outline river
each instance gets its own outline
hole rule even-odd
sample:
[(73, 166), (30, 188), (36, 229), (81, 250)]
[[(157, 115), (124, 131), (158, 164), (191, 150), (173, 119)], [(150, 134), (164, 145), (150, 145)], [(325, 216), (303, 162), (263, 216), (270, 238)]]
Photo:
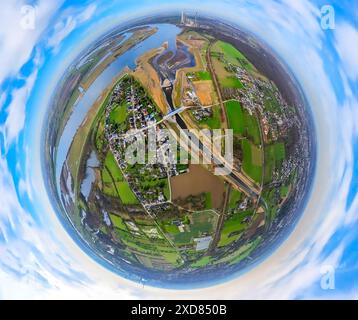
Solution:
[[(116, 78), (125, 67), (132, 69), (136, 69), (136, 60), (145, 53), (150, 50), (158, 48), (166, 42), (169, 50), (176, 52), (176, 37), (183, 29), (171, 24), (156, 24), (148, 26), (159, 29), (156, 33), (127, 51), (116, 59), (113, 63), (109, 65), (93, 83), (74, 107), (71, 115), (65, 126), (57, 148), (56, 161), (56, 178), (58, 190), (60, 190), (60, 177), (62, 169), (64, 165), (72, 142), (78, 129), (84, 121), (88, 112), (95, 102), (101, 95), (101, 94)], [(124, 32), (124, 41), (130, 37), (131, 31)]]

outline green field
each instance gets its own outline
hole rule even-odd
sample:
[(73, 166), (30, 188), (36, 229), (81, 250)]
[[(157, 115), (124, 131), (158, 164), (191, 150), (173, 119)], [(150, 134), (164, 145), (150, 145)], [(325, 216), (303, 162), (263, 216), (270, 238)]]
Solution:
[(226, 60), (230, 63), (234, 65), (240, 65), (244, 68), (249, 71), (251, 71), (255, 70), (254, 66), (249, 62), (243, 54), (232, 45), (228, 43), (222, 41), (218, 41), (214, 46), (213, 50), (220, 52), (224, 54)]
[(260, 125), (255, 115), (250, 115), (248, 111), (247, 110), (243, 110), (244, 118), (244, 136), (251, 140), (255, 145), (259, 145), (261, 144)]
[(242, 194), (240, 191), (236, 190), (232, 190), (231, 192), (229, 204), (229, 209), (233, 209), (237, 207), (237, 203), (241, 200)]
[(126, 231), (128, 230), (122, 218), (118, 216), (111, 214), (110, 213), (110, 218), (114, 227), (121, 230)]
[(172, 224), (162, 224), (162, 227), (165, 233), (169, 233), (174, 235), (180, 233), (179, 229), (176, 225)]
[(168, 263), (172, 264), (172, 265), (177, 267), (181, 265), (182, 264), (181, 261), (180, 255), (175, 251), (161, 251), (160, 253)]
[(222, 128), (221, 127), (221, 121), (220, 112), (220, 108), (219, 106), (215, 106), (211, 109), (213, 110), (213, 114), (212, 117), (206, 119), (201, 121), (200, 122), (201, 125), (205, 125), (209, 128), (213, 130)]
[(280, 190), (280, 194), (282, 198), (284, 198), (288, 195), (289, 191), (289, 186), (282, 186)]
[(136, 197), (132, 191), (128, 183), (124, 178), (120, 169), (117, 164), (116, 160), (111, 152), (108, 152), (105, 160), (104, 169), (102, 173), (102, 179), (104, 186), (104, 193), (110, 196), (114, 197), (119, 195), (119, 196), (124, 205), (133, 205), (139, 203)]
[(257, 247), (263, 239), (261, 237), (257, 237), (257, 238), (250, 242), (242, 246), (231, 254), (223, 258), (213, 262), (214, 264), (225, 263), (234, 264), (239, 262), (243, 260), (249, 256)]
[(238, 213), (233, 214), (229, 219), (225, 221), (223, 229), (221, 233), (221, 237), (218, 246), (221, 247), (228, 245), (235, 241), (241, 237), (241, 233), (244, 229), (245, 231), (246, 226), (247, 225), (243, 224), (243, 220), (247, 217), (252, 215), (252, 211), (248, 210), (249, 211), (245, 211)]
[(230, 76), (220, 80), (221, 85), (226, 88), (240, 89), (243, 88), (243, 84), (241, 82), (238, 78), (234, 76)]
[(110, 121), (113, 123), (118, 123), (120, 124), (125, 122), (127, 118), (128, 113), (127, 112), (127, 106), (125, 103), (121, 105), (116, 105), (113, 109), (110, 114)]
[(206, 211), (202, 212), (194, 213), (191, 216), (191, 223), (188, 227), (190, 231), (174, 234), (174, 240), (175, 244), (180, 245), (188, 244), (192, 243), (194, 238), (200, 237), (203, 234), (211, 234), (214, 229), (214, 224), (217, 218), (216, 218), (215, 214), (210, 211)]
[(225, 103), (226, 110), (229, 123), (229, 127), (234, 130), (234, 133), (247, 138), (257, 145), (261, 144), (260, 126), (257, 119), (255, 115), (250, 115), (250, 113), (242, 107), (239, 101), (233, 101), (229, 101)]
[(262, 173), (263, 169), (261, 164), (260, 164), (262, 160), (262, 153), (260, 149), (259, 149), (255, 146), (249, 141), (245, 139), (241, 141), (242, 145), (243, 155), (243, 161), (242, 165), (244, 172), (256, 182), (261, 184), (262, 177)]
[(196, 72), (195, 74), (199, 81), (200, 80), (212, 80), (211, 74), (209, 72), (205, 71), (198, 71), (200, 72)]
[(226, 110), (230, 129), (233, 129), (235, 135), (236, 134), (243, 135), (245, 127), (244, 126), (244, 121), (243, 110), (239, 102), (237, 101), (230, 101), (225, 103)]
[(212, 199), (212, 194), (209, 192), (205, 194), (205, 209), (211, 209), (213, 208)]
[(235, 252), (236, 254), (234, 258), (230, 262), (230, 264), (234, 264), (239, 262), (243, 260), (249, 256), (257, 247), (261, 242), (262, 238), (260, 237), (259, 237), (254, 240), (246, 245), (242, 246), (239, 250)]
[(209, 256), (205, 256), (201, 258), (197, 261), (192, 264), (191, 263), (191, 267), (196, 268), (198, 268), (206, 266), (213, 260), (213, 258)]
[(214, 50), (224, 53), (224, 54), (230, 63), (235, 64), (237, 64), (238, 59), (245, 59), (244, 55), (242, 55), (240, 51), (238, 51), (235, 47), (230, 44), (226, 42), (221, 41), (217, 41), (217, 42), (214, 47)]

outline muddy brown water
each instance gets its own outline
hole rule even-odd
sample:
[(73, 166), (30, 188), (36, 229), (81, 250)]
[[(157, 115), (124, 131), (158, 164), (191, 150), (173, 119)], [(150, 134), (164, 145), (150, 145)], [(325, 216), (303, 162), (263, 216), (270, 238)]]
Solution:
[(190, 165), (188, 173), (184, 174), (171, 178), (172, 198), (174, 201), (178, 199), (184, 199), (191, 195), (195, 196), (207, 192), (211, 192), (213, 204), (214, 208), (220, 208), (223, 204), (225, 189), (224, 182), (220, 178), (209, 171), (200, 165)]

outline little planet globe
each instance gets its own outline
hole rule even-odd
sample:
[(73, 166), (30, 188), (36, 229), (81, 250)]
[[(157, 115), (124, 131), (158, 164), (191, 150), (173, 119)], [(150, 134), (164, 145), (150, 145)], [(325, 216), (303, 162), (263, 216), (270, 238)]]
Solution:
[(223, 20), (184, 13), (137, 19), (121, 25), (95, 41), (74, 60), (59, 83), (49, 111), (45, 137), (47, 182), (62, 223), (79, 246), (96, 261), (124, 278), (157, 287), (176, 288), (191, 288), (208, 286), (229, 280), (263, 260), (287, 237), (300, 217), (311, 185), (314, 151), (313, 126), (306, 102), (296, 81), (265, 42)]

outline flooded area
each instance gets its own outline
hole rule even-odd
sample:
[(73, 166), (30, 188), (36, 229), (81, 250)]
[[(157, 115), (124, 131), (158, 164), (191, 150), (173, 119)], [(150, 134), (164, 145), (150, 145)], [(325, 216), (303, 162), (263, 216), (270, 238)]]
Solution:
[[(180, 42), (177, 42), (175, 47), (173, 48), (170, 46), (160, 54), (152, 59), (151, 64), (158, 74), (160, 78), (164, 93), (169, 106), (171, 110), (175, 109), (172, 96), (173, 94), (173, 85), (175, 81), (177, 70), (185, 68), (190, 68), (195, 66), (195, 58), (189, 51), (187, 46)], [(179, 117), (176, 117), (178, 121)]]
[(224, 182), (218, 177), (211, 173), (211, 172), (200, 165), (190, 165), (188, 173), (171, 178), (172, 197), (174, 201), (180, 199), (184, 199), (192, 195), (192, 196), (203, 194), (201, 193), (211, 192), (212, 196), (213, 206), (214, 208), (218, 208), (222, 205), (224, 198), (225, 189)]
[(95, 181), (95, 168), (97, 168), (100, 164), (95, 152), (93, 150), (88, 160), (87, 159), (85, 177), (81, 185), (81, 192), (86, 199), (87, 201), (90, 194), (92, 187), (92, 186)]

